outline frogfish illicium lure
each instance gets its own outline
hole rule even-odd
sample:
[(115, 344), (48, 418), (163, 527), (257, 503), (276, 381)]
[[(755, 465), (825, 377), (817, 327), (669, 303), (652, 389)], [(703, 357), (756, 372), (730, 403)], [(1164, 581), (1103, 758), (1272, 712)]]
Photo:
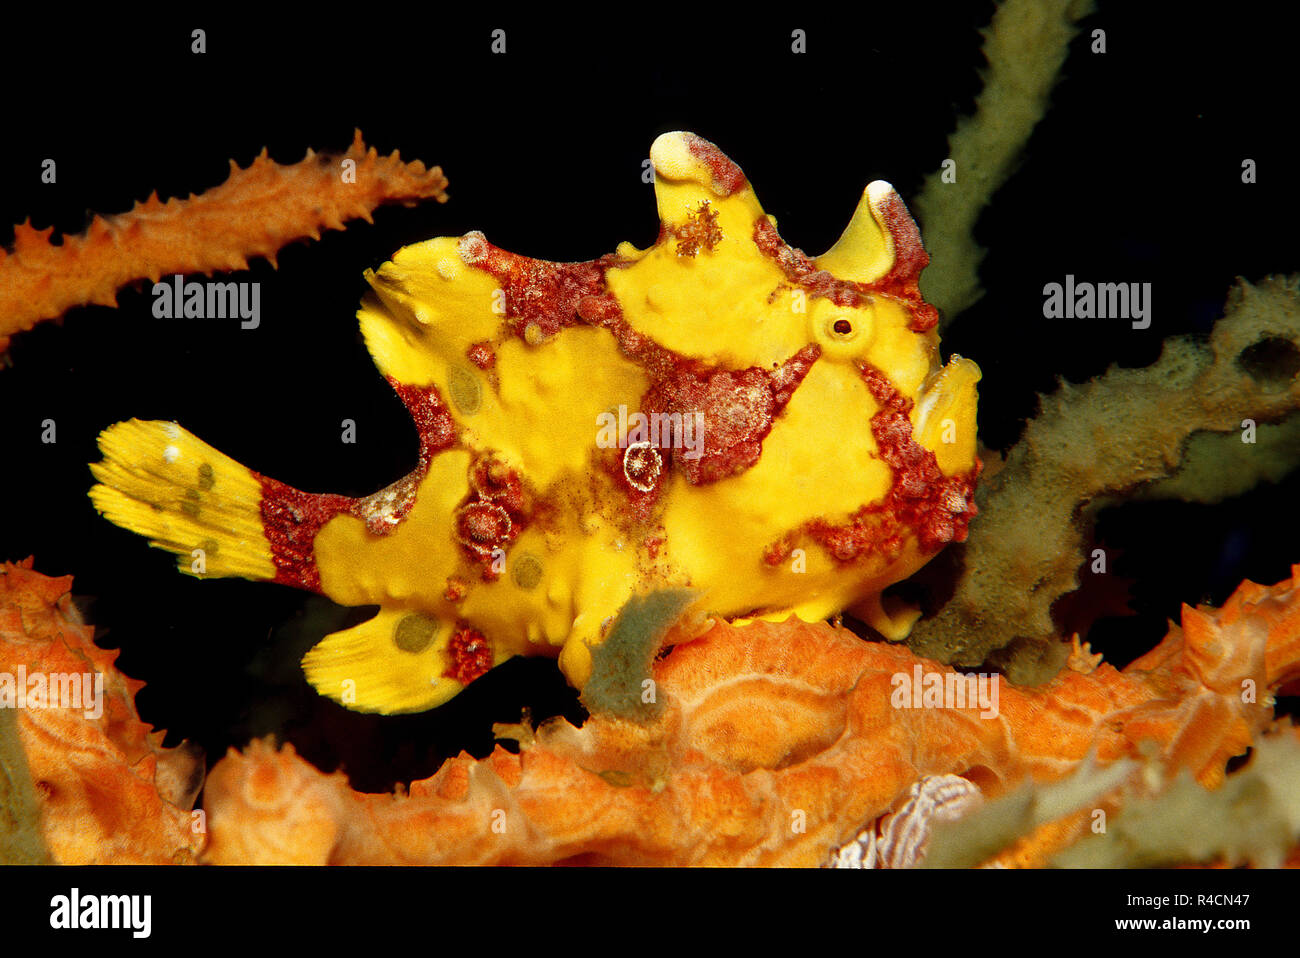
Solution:
[(418, 464), (408, 476), (363, 499), (304, 492), (244, 467), (171, 422), (130, 420), (103, 431), (91, 499), (108, 519), (179, 555), (181, 571), (279, 582), (318, 592), (344, 605), (379, 605), (377, 616), (324, 638), (302, 660), (308, 680), (322, 693), (358, 710), (397, 714), (439, 706), (494, 666), (518, 654), (554, 654), (570, 682), (582, 689), (618, 611), (634, 597), (664, 589), (690, 589), (694, 611), (718, 616), (822, 619), (848, 609), (890, 638), (905, 636), (917, 612), (885, 612), (880, 593), (966, 534), (979, 467), (975, 446), (977, 365), (961, 357), (939, 360), (936, 311), (920, 298), (916, 280), (929, 260), (903, 201), (886, 182), (869, 184), (846, 231), (830, 251), (813, 258), (784, 243), (740, 169), (707, 140), (682, 132), (660, 135), (650, 150), (661, 228), (655, 245), (639, 251), (627, 243), (591, 262), (555, 263), (508, 253), (477, 232), (410, 245), (366, 277), (371, 287), (358, 314), (368, 351), (406, 405), (421, 435)]

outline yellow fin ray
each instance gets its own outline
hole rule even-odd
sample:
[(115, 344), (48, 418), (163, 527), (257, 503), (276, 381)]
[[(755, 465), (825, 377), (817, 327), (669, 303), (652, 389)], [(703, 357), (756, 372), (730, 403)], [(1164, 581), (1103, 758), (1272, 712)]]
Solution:
[(900, 642), (906, 639), (915, 623), (920, 619), (923, 613), (921, 609), (894, 597), (883, 597), (877, 594), (867, 598), (849, 610), (852, 614), (868, 624), (889, 641)]
[(88, 492), (95, 508), (113, 523), (149, 538), (151, 545), (178, 554), (178, 569), (188, 574), (203, 576), (232, 576), (267, 580), (275, 578), (276, 570), (261, 519), (262, 487), (256, 474), (172, 422), (131, 420), (110, 425), (97, 439), (104, 459), (89, 466), (98, 483)]
[(389, 714), (420, 712), (444, 704), (466, 687), (463, 683), (444, 676), (452, 661), (449, 648), (455, 629), (453, 623), (406, 608), (382, 608), (375, 617), (355, 627), (328, 635), (308, 652), (301, 661), (306, 677), (317, 691), (353, 710)]

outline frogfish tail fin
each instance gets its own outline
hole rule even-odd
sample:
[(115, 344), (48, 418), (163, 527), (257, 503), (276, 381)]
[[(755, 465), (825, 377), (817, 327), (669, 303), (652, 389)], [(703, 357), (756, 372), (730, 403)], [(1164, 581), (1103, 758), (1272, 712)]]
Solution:
[(263, 580), (276, 579), (277, 571), (270, 544), (263, 530), (261, 477), (172, 422), (131, 420), (114, 424), (101, 432), (98, 441), (104, 460), (89, 466), (98, 483), (88, 492), (95, 508), (113, 523), (149, 538), (151, 545), (177, 554), (179, 571), (196, 576), (224, 576)]

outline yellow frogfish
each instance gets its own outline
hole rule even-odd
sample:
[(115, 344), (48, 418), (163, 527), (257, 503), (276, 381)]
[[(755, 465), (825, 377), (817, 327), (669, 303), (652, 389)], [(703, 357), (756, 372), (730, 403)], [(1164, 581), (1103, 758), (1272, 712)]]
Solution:
[(130, 420), (105, 429), (90, 498), (108, 519), (179, 555), (181, 572), (279, 582), (318, 592), (343, 605), (379, 605), (370, 621), (323, 638), (302, 660), (306, 676), (319, 692), (357, 710), (399, 714), (438, 707), (491, 668), (518, 654), (555, 654), (568, 680), (581, 690), (592, 674), (592, 659), (624, 604), (660, 590), (688, 590), (694, 615), (818, 620), (849, 609), (890, 639), (905, 636), (919, 612), (884, 610), (881, 590), (910, 575), (948, 542), (964, 540), (974, 509), (977, 364), (956, 356), (940, 362), (936, 310), (920, 298), (916, 280), (929, 259), (899, 194), (881, 180), (868, 184), (848, 227), (830, 251), (814, 258), (784, 243), (740, 168), (711, 143), (689, 132), (660, 135), (650, 150), (661, 231), (645, 251), (626, 244), (592, 262), (556, 263), (511, 254), (476, 232), (409, 245), (366, 278), (371, 287), (357, 315), (369, 352), (407, 407), (421, 436), (418, 464), (408, 476), (365, 498), (304, 492), (245, 468), (172, 422)]

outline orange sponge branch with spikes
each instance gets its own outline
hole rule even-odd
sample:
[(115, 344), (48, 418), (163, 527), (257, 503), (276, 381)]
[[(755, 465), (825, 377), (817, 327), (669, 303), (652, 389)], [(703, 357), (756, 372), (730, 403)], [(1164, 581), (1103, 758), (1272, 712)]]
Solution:
[(120, 652), (95, 645), (93, 627), (83, 622), (70, 597), (72, 576), (47, 577), (34, 571), (32, 558), (16, 563), (0, 562), (0, 766), (6, 786), (0, 790), (0, 862), (51, 862), (65, 864), (178, 864), (194, 862), (206, 839), (191, 810), (204, 775), (197, 747), (163, 748), (164, 733), (142, 722), (134, 701), (144, 682), (125, 676), (115, 665)]
[(13, 252), (0, 249), (0, 352), (7, 348), (9, 336), (82, 304), (116, 305), (116, 290), (131, 282), (147, 278), (156, 282), (164, 275), (246, 269), (249, 257), (262, 256), (275, 263), (275, 255), (285, 244), (309, 237), (319, 240), (321, 228), (342, 229), (346, 220), (362, 217), (368, 221), (377, 205), (400, 202), (406, 205), (431, 197), (445, 203), (447, 182), (439, 167), (427, 169), (421, 161), (402, 162), (397, 152), (381, 158), (373, 147), (367, 149), (358, 130), (350, 147), (342, 154), (315, 154), (311, 149), (297, 164), (281, 165), (268, 158), (265, 150), (244, 170), (232, 160), (230, 176), (223, 184), (184, 200), (159, 201), (156, 193), (126, 213), (114, 216), (95, 216), (88, 230), (57, 245), (48, 242), (53, 229), (35, 230), (28, 221), (16, 227)]

